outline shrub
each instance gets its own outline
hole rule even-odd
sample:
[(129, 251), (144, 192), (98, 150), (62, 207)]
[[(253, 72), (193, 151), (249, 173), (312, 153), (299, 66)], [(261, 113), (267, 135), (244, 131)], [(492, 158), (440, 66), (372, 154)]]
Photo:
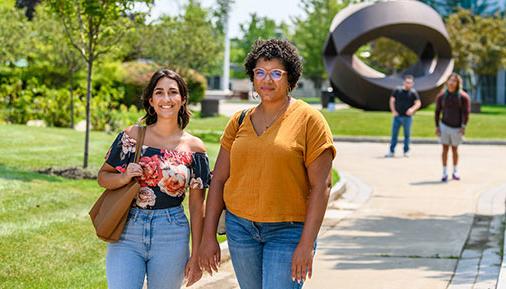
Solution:
[[(122, 81), (125, 86), (125, 97), (122, 103), (129, 105), (135, 104), (138, 105), (140, 104), (139, 100), (144, 88), (148, 83), (153, 73), (164, 66), (149, 62), (133, 61), (131, 62), (126, 62), (122, 64)], [(205, 77), (196, 71), (191, 69), (171, 68), (173, 69), (184, 78), (188, 86), (189, 92), (189, 103), (198, 103), (204, 98), (207, 87), (207, 81)]]
[(189, 103), (198, 103), (204, 98), (207, 87), (207, 81), (205, 77), (201, 74), (194, 70), (190, 69), (176, 69), (177, 72), (183, 77), (187, 84), (189, 91)]

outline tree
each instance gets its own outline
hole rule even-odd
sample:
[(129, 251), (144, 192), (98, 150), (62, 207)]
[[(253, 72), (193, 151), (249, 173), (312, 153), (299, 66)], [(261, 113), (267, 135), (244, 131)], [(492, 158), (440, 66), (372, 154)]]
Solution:
[(498, 69), (506, 65), (506, 19), (498, 17), (484, 17), (472, 14), (471, 10), (459, 10), (458, 12), (449, 16), (446, 25), (449, 35), (456, 69), (463, 71), (465, 75), (469, 77), (469, 82), (471, 85), (471, 91), (472, 97), (475, 102), (481, 102), (481, 97), (479, 88), (481, 79), (480, 75), (495, 75)]
[(27, 34), (30, 28), (28, 22), (21, 12), (13, 7), (0, 7), (0, 42), (2, 46), (0, 50), (0, 64), (14, 65), (15, 62), (26, 55), (29, 50), (28, 46), (29, 44)]
[(358, 49), (355, 55), (361, 59), (365, 63), (376, 70), (388, 75), (394, 74), (407, 68), (415, 64), (418, 60), (416, 53), (402, 44), (394, 40), (384, 37), (380, 37)]
[(224, 34), (224, 28), (225, 22), (229, 15), (231, 7), (234, 4), (235, 0), (216, 0), (216, 9), (215, 7), (212, 13), (214, 20), (214, 24), (213, 26), (222, 34)]
[[(60, 82), (67, 84), (70, 95), (70, 101), (69, 105), (70, 111), (70, 127), (74, 128), (74, 100), (75, 78), (76, 73), (82, 69), (85, 63), (79, 52), (71, 46), (66, 37), (63, 27), (59, 24), (58, 20), (45, 5), (40, 5), (35, 16), (32, 21), (33, 25), (33, 30), (36, 31), (35, 35), (32, 39), (36, 42), (33, 46), (36, 60), (38, 65), (42, 67), (46, 73), (49, 71), (54, 71), (58, 74)], [(51, 85), (55, 85), (53, 82)]]
[(222, 41), (216, 39), (220, 32), (214, 30), (209, 14), (209, 11), (203, 8), (198, 1), (190, 0), (186, 6), (182, 15), (174, 16), (163, 16), (159, 22), (150, 26), (150, 31), (145, 39), (146, 47), (146, 57), (154, 60), (159, 63), (175, 67), (186, 69), (190, 68), (202, 72), (207, 72), (220, 63), (222, 50)]
[[(248, 22), (240, 24), (241, 37), (232, 39), (231, 48), (231, 62), (235, 64), (236, 67), (241, 67), (247, 54), (257, 39), (286, 38), (288, 38), (288, 32), (287, 25), (283, 23), (278, 24), (273, 20), (267, 17), (259, 17), (256, 13), (252, 13)], [(243, 69), (237, 69), (233, 72), (233, 76), (237, 78), (245, 78), (245, 73)]]
[(322, 80), (326, 77), (326, 73), (323, 62), (322, 56), (324, 43), (328, 35), (329, 28), (334, 17), (338, 12), (349, 4), (349, 1), (321, 0), (302, 0), (302, 7), (304, 12), (304, 16), (295, 18), (294, 22), (295, 28), (295, 32), (293, 40), (304, 60), (304, 76), (312, 80), (318, 90), (321, 88)]
[(473, 14), (478, 15), (486, 15), (484, 14), (492, 15), (499, 12), (500, 8), (497, 0), (490, 0), (486, 1), (480, 0), (422, 0), (421, 2), (431, 6), (441, 14), (446, 15), (457, 12), (462, 9), (470, 10)]
[(67, 37), (72, 45), (80, 54), (87, 64), (87, 82), (86, 105), (86, 124), (84, 158), (83, 168), (87, 168), (88, 164), (88, 153), (90, 122), (91, 113), (90, 107), (92, 84), (92, 77), (93, 65), (101, 56), (110, 52), (120, 40), (126, 31), (132, 26), (132, 22), (129, 18), (125, 17), (133, 8), (134, 2), (144, 2), (149, 5), (152, 1), (119, 0), (111, 1), (87, 0), (48, 0), (53, 10), (58, 16), (65, 30)]
[(36, 6), (39, 4), (40, 0), (16, 0), (16, 4), (15, 4), (17, 8), (25, 8), (25, 15), (30, 21), (33, 19), (35, 11)]

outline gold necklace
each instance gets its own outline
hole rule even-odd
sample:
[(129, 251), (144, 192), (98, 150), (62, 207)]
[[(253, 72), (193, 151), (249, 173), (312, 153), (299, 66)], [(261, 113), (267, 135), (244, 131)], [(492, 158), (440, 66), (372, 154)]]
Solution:
[[(280, 115), (285, 109), (289, 104), (290, 102), (290, 98), (287, 98), (287, 100), (284, 104), (278, 111), (275, 115), (275, 116), (270, 122), (268, 125), (265, 125), (265, 130), (266, 130), (277, 120)], [(265, 110), (263, 109), (262, 109), (263, 111)]]

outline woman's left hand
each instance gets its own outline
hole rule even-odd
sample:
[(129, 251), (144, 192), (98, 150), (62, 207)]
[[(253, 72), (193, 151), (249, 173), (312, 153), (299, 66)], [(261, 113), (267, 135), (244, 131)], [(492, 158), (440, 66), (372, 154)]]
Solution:
[(314, 251), (314, 244), (309, 244), (299, 243), (294, 252), (292, 258), (292, 280), (300, 283), (306, 281), (306, 276), (311, 279), (312, 275), (312, 270)]
[(203, 273), (198, 263), (198, 257), (194, 256), (192, 256), (189, 260), (186, 265), (185, 272), (185, 277), (187, 281), (186, 286), (187, 287), (191, 286), (192, 285), (201, 279)]

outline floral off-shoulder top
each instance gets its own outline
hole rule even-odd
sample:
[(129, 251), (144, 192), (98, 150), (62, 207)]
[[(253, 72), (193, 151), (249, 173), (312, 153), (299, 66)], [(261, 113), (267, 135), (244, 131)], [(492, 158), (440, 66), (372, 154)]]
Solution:
[[(163, 209), (180, 205), (185, 197), (185, 193), (188, 188), (201, 189), (208, 188), (210, 181), (210, 173), (208, 157), (205, 153), (174, 150), (161, 149), (143, 145), (140, 158), (139, 163), (143, 169), (143, 175), (137, 178), (141, 187), (140, 191), (135, 200), (133, 206), (145, 209)], [(124, 130), (116, 138), (109, 150), (105, 158), (106, 162), (120, 172), (125, 172), (129, 163), (134, 161), (136, 145), (136, 140), (128, 135)]]

